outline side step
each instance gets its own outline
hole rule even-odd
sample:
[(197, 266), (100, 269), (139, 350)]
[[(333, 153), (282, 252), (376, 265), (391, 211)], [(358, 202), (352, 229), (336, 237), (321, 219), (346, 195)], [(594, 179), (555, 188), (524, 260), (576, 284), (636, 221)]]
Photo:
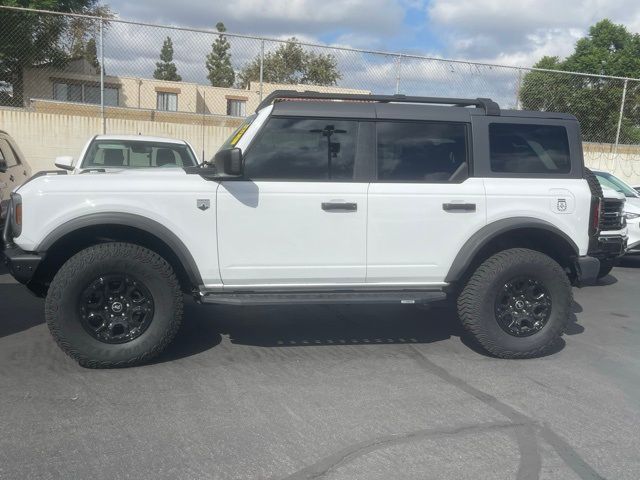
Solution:
[(252, 292), (242, 293), (231, 293), (203, 292), (200, 299), (204, 303), (239, 305), (277, 305), (300, 304), (390, 304), (398, 303), (405, 304), (424, 304), (447, 299), (443, 291), (389, 291), (387, 292), (315, 292), (259, 293)]

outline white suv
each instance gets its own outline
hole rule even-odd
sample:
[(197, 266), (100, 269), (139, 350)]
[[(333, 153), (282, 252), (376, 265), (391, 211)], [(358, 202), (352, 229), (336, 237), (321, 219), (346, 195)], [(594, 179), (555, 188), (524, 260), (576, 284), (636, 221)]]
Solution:
[[(270, 94), (215, 155), (215, 164), (181, 169), (106, 172), (89, 175), (44, 174), (30, 181), (14, 194), (10, 226), (5, 230), (8, 264), (15, 277), (46, 298), (46, 321), (61, 348), (86, 367), (106, 367), (138, 364), (159, 353), (172, 339), (182, 320), (184, 291), (204, 303), (246, 304), (337, 303), (379, 303), (420, 304), (453, 297), (462, 323), (488, 352), (503, 358), (532, 357), (548, 352), (568, 325), (572, 302), (571, 285), (597, 278), (602, 194), (594, 177), (584, 170), (579, 124), (573, 116), (559, 113), (502, 110), (492, 100), (337, 94), (279, 91)], [(607, 227), (623, 248), (625, 228), (622, 218)]]
[(10, 192), (27, 180), (31, 175), (31, 169), (20, 149), (11, 136), (6, 132), (0, 130), (0, 226), (4, 221), (9, 200)]
[(162, 137), (135, 135), (96, 135), (86, 143), (77, 162), (70, 156), (63, 156), (56, 158), (55, 165), (59, 168), (76, 173), (82, 173), (96, 171), (149, 168), (178, 168), (194, 166), (198, 164), (197, 158), (190, 144), (185, 141)]

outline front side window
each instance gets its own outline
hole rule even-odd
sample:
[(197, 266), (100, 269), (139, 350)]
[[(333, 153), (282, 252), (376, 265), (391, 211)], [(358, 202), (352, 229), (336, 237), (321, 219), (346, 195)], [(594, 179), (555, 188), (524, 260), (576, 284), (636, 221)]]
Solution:
[(460, 169), (466, 168), (467, 154), (466, 128), (464, 124), (458, 123), (434, 122), (377, 122), (377, 152), (378, 180), (382, 181), (397, 182), (407, 181), (412, 182), (439, 183), (448, 181)]
[(157, 110), (164, 111), (177, 111), (177, 94), (169, 92), (157, 92)]
[(318, 181), (332, 180), (337, 181), (353, 180), (358, 128), (358, 122), (332, 119), (282, 118), (271, 118), (245, 157), (245, 176), (252, 179), (276, 179)]
[(491, 171), (499, 173), (537, 174), (562, 174), (569, 173), (571, 169), (570, 155), (568, 138), (566, 129), (562, 126), (548, 125), (493, 123), (489, 127), (490, 155)]
[(197, 162), (191, 150), (186, 145), (167, 143), (136, 141), (96, 140), (91, 145), (83, 161), (81, 168), (147, 168), (151, 167), (172, 168), (190, 166), (195, 166)]

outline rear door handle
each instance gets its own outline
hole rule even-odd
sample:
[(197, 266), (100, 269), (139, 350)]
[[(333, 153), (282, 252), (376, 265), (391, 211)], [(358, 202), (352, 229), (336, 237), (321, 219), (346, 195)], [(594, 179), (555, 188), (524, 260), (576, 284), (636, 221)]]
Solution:
[(357, 211), (357, 203), (351, 202), (322, 202), (321, 208), (326, 211)]
[(442, 206), (444, 211), (451, 212), (476, 212), (476, 203), (444, 203)]

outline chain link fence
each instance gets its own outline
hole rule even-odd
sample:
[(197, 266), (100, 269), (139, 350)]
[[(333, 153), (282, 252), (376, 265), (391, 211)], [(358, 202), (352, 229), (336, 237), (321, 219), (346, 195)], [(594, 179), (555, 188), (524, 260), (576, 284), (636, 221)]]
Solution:
[[(586, 162), (590, 167), (611, 171), (632, 182), (640, 183), (640, 80), (458, 61), (412, 55), (341, 48), (239, 35), (225, 32), (152, 25), (117, 19), (55, 14), (39, 11), (0, 7), (0, 113), (5, 129), (24, 142), (36, 142), (22, 148), (42, 163), (36, 169), (49, 167), (54, 153), (77, 155), (83, 142), (91, 135), (102, 133), (154, 134), (186, 139), (207, 160), (245, 115), (252, 113), (262, 98), (277, 88), (338, 92), (492, 98), (504, 108), (570, 112), (581, 122)], [(31, 139), (23, 130), (42, 131)], [(25, 113), (40, 114), (24, 121), (20, 119)], [(33, 124), (40, 118), (45, 126)]]

